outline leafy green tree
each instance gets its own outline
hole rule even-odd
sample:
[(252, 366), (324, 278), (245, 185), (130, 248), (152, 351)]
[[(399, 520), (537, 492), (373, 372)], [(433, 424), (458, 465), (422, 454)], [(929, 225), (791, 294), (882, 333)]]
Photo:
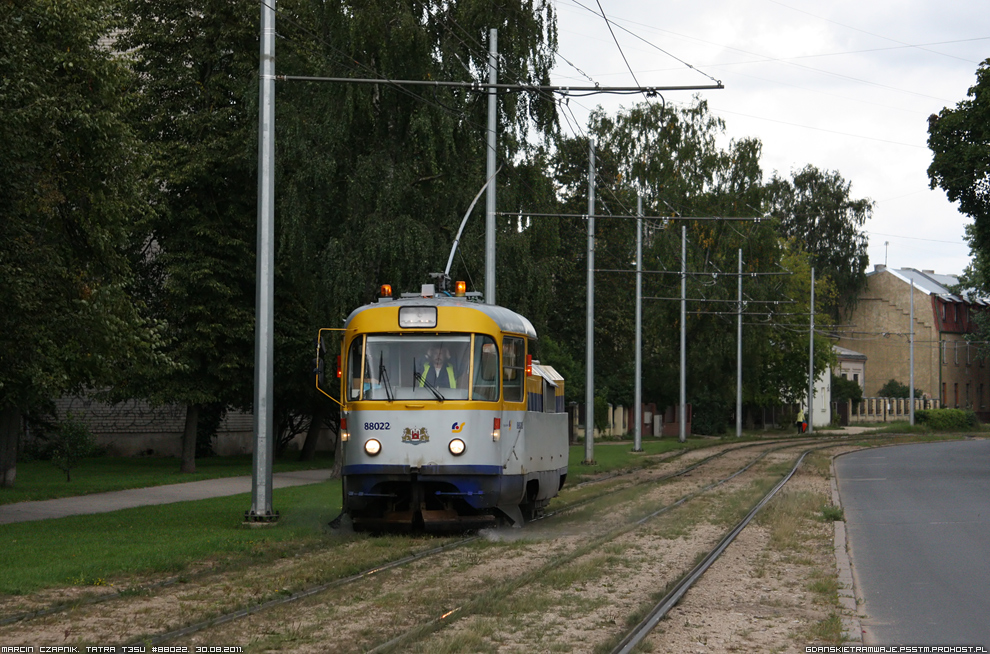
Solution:
[(929, 117), (928, 146), (934, 156), (928, 171), (931, 188), (942, 188), (950, 201), (959, 203), (959, 210), (974, 221), (966, 229), (966, 236), (972, 250), (973, 260), (964, 277), (968, 286), (986, 291), (990, 272), (987, 267), (990, 250), (990, 57), (979, 64), (976, 74), (977, 82), (967, 91), (967, 99), (960, 101), (955, 108), (945, 108)]
[[(695, 404), (697, 424), (716, 433), (723, 428), (735, 399), (737, 269), (739, 249), (743, 250), (744, 274), (761, 272), (794, 273), (772, 277), (748, 276), (743, 280), (747, 315), (744, 331), (744, 403), (761, 407), (805, 394), (807, 380), (809, 258), (794, 242), (781, 239), (773, 221), (748, 222), (672, 220), (647, 222), (644, 239), (644, 295), (649, 299), (644, 302), (644, 397), (675, 405), (679, 395), (679, 310), (682, 225), (687, 224), (688, 260), (688, 276), (687, 363), (688, 399)], [(744, 216), (757, 214), (763, 198), (759, 140), (745, 139), (719, 145), (725, 123), (711, 115), (704, 100), (683, 109), (666, 108), (658, 103), (643, 103), (613, 116), (597, 111), (588, 127), (596, 142), (598, 214), (635, 214), (636, 190), (643, 194), (645, 215), (696, 216)], [(635, 224), (632, 220), (602, 218), (596, 222), (596, 296), (595, 311), (596, 393), (604, 392), (610, 402), (628, 405), (633, 396), (634, 276), (630, 272), (635, 258)], [(583, 255), (565, 259), (558, 275), (551, 331), (574, 361), (584, 361), (584, 324), (573, 316), (584, 316), (586, 267)], [(586, 209), (587, 139), (564, 139), (553, 170), (567, 213), (583, 213)], [(567, 219), (560, 222), (561, 251), (584, 253), (586, 228), (583, 219)], [(826, 366), (829, 349), (824, 341), (817, 346), (816, 370)], [(829, 297), (827, 280), (819, 280), (819, 302)]]
[[(276, 348), (285, 367), (276, 370), (276, 411), (290, 425), (292, 416), (312, 414), (317, 421), (333, 420), (336, 405), (314, 392), (311, 374), (312, 341), (319, 327), (340, 327), (353, 309), (374, 299), (381, 284), (388, 283), (398, 292), (418, 289), (431, 272), (442, 272), (465, 210), (485, 181), (485, 142), (487, 95), (465, 90), (401, 88), (395, 85), (286, 83), (277, 87), (277, 257)], [(502, 81), (547, 82), (556, 36), (551, 4), (513, 0), (496, 5), (478, 0), (412, 3), (389, 0), (341, 4), (288, 0), (280, 4), (279, 74), (475, 81), (487, 78), (487, 29), (498, 27)], [(542, 152), (526, 148), (525, 137), (531, 124), (547, 135), (555, 131), (554, 102), (546, 96), (501, 95), (500, 99), (498, 157), (502, 167), (497, 180), (500, 210), (538, 209), (554, 194), (541, 168)], [(539, 222), (520, 230), (516, 218), (498, 218), (498, 302), (529, 315), (539, 331), (551, 296), (545, 281), (553, 273), (539, 263), (540, 247), (555, 234)], [(466, 227), (450, 275), (470, 282), (471, 291), (484, 289), (484, 217), (479, 206)]]
[(124, 4), (128, 23), (120, 41), (120, 49), (129, 52), (137, 79), (133, 121), (154, 158), (150, 176), (155, 183), (149, 268), (158, 272), (152, 314), (167, 325), (171, 355), (180, 365), (146, 381), (152, 401), (185, 403), (187, 410), (182, 445), (182, 472), (195, 472), (195, 448), (199, 416), (206, 406), (249, 408), (253, 377), (254, 290), (257, 169), (257, 4), (246, 0), (130, 0)]
[(146, 163), (141, 146), (126, 118), (132, 77), (100, 41), (114, 30), (112, 4), (101, 0), (23, 0), (0, 3), (0, 106), (4, 115), (0, 123), (0, 173), (5, 183), (0, 202), (0, 486), (14, 485), (17, 445), (22, 416), (61, 395), (86, 389), (102, 390), (123, 382), (143, 366), (165, 365), (155, 352), (159, 339), (151, 325), (140, 316), (131, 263), (145, 237), (146, 197), (142, 176)]
[(872, 214), (874, 202), (868, 199), (855, 199), (851, 197), (851, 182), (847, 181), (836, 171), (823, 171), (812, 165), (808, 165), (787, 180), (775, 174), (767, 184), (766, 210), (779, 220), (781, 236), (798, 240), (811, 257), (818, 277), (830, 277), (838, 295), (826, 308), (833, 317), (837, 318), (841, 304), (853, 302), (858, 291), (865, 285), (868, 262), (867, 246), (868, 239), (862, 227)]

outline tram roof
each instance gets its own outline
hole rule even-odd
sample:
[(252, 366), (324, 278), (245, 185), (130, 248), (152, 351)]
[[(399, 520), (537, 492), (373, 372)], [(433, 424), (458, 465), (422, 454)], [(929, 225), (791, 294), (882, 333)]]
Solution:
[(391, 300), (383, 300), (359, 307), (350, 314), (345, 322), (345, 329), (357, 314), (367, 310), (392, 306), (425, 306), (466, 308), (478, 311), (490, 318), (503, 332), (518, 333), (524, 334), (529, 338), (534, 340), (538, 339), (535, 329), (530, 321), (525, 317), (511, 310), (501, 306), (468, 301), (464, 298), (450, 297), (417, 297)]

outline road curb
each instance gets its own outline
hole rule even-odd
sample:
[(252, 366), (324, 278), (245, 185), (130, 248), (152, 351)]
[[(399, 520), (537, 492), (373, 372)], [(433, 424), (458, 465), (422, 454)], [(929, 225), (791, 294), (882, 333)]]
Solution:
[[(839, 604), (843, 612), (842, 618), (843, 628), (843, 641), (847, 644), (863, 644), (863, 631), (859, 611), (858, 594), (853, 575), (851, 560), (849, 555), (846, 534), (845, 521), (834, 521), (834, 547), (838, 576), (838, 594)], [(837, 485), (833, 457), (830, 464), (830, 478), (833, 506), (842, 507)]]

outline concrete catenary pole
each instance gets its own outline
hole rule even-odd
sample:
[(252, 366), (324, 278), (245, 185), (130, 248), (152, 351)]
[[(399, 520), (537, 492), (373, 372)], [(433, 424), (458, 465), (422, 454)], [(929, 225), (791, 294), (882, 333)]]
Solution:
[[(497, 92), (494, 86), (490, 86), (488, 92), (487, 170), (486, 177), (491, 180), (488, 185), (486, 199), (485, 263), (485, 303), (495, 304), (496, 233), (495, 222), (496, 200), (496, 185), (494, 177), (496, 173)], [(491, 29), (489, 43), (489, 84), (493, 85), (497, 84), (497, 29)]]
[(915, 392), (914, 367), (914, 282), (912, 277), (910, 284), (910, 318), (909, 337), (910, 349), (909, 364), (910, 368), (909, 393), (909, 421), (910, 425), (915, 425)]
[(594, 281), (595, 195), (595, 162), (594, 139), (589, 139), (588, 213), (587, 254), (587, 304), (586, 327), (586, 395), (585, 444), (585, 463), (594, 462)]
[(741, 247), (738, 251), (738, 277), (737, 284), (738, 306), (737, 329), (737, 363), (736, 432), (737, 437), (742, 437), (742, 331), (743, 309), (742, 286), (743, 256)]
[(807, 413), (808, 429), (808, 433), (813, 433), (814, 429), (813, 420), (814, 394), (814, 328), (815, 306), (815, 276), (814, 269), (812, 266), (811, 273), (810, 316), (809, 347), (809, 371)]
[(686, 439), (686, 280), (687, 276), (686, 265), (686, 226), (682, 226), (682, 242), (681, 253), (682, 257), (681, 282), (680, 327), (680, 361), (679, 384), (679, 404), (678, 408), (679, 422), (679, 441), (683, 443)]
[(635, 332), (635, 384), (633, 418), (635, 422), (634, 435), (634, 452), (642, 452), (642, 298), (642, 219), (643, 213), (642, 196), (638, 193), (637, 204), (637, 230), (636, 281)]
[(274, 240), (274, 108), (275, 0), (261, 3), (259, 142), (256, 307), (255, 373), (254, 380), (254, 431), (255, 437), (253, 457), (252, 506), (245, 516), (248, 522), (274, 522), (279, 516), (273, 511), (272, 490), (272, 468), (274, 444), (273, 412)]

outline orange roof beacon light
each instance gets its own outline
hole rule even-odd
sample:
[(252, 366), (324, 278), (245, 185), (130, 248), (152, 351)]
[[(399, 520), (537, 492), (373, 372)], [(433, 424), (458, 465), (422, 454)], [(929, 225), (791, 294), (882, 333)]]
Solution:
[(533, 374), (532, 361), (532, 355), (527, 353), (526, 358), (526, 366), (525, 371), (527, 376), (531, 376)]
[(466, 294), (466, 281), (457, 281), (455, 284), (455, 297), (464, 297)]
[(385, 297), (392, 298), (392, 288), (390, 284), (382, 284), (380, 290), (380, 297)]

